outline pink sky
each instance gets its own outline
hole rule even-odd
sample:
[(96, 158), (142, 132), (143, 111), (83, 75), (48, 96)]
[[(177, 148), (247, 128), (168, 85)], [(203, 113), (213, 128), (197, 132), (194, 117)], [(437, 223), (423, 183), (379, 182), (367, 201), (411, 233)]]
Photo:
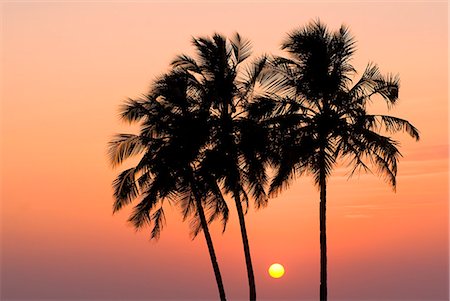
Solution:
[[(158, 242), (148, 242), (149, 231), (136, 232), (126, 222), (129, 209), (112, 216), (112, 181), (119, 170), (110, 170), (105, 147), (114, 133), (135, 130), (117, 120), (118, 106), (128, 97), (136, 97), (147, 91), (153, 78), (165, 71), (176, 53), (191, 53), (190, 37), (218, 32), (229, 35), (236, 31), (252, 40), (255, 56), (264, 52), (281, 54), (279, 46), (287, 33), (318, 17), (332, 29), (346, 23), (358, 42), (354, 64), (361, 73), (369, 60), (378, 63), (383, 72), (399, 73), (401, 78), (400, 101), (392, 114), (409, 120), (421, 130), (422, 140), (417, 144), (405, 135), (398, 135), (404, 157), (400, 163), (396, 194), (377, 176), (363, 175), (347, 181), (344, 170), (338, 169), (330, 181), (328, 192), (328, 248), (329, 300), (448, 300), (448, 5), (446, 1), (402, 2), (332, 2), (326, 3), (253, 1), (228, 3), (182, 2), (125, 2), (5, 2), (1, 4), (2, 30), (1, 42), (2, 60), (1, 134), (1, 300), (66, 299), (105, 300), (216, 299), (217, 291), (205, 243), (201, 236), (191, 242), (188, 223), (182, 223), (177, 208), (167, 208), (167, 226)], [(263, 300), (317, 300), (319, 289), (319, 244), (318, 193), (310, 178), (303, 178), (270, 202), (269, 207), (260, 211), (248, 210), (247, 223), (259, 298)], [(232, 211), (227, 231), (223, 236), (218, 226), (212, 226), (212, 233), (229, 300), (246, 299), (248, 294), (245, 266), (236, 214)], [(285, 277), (276, 280), (269, 278), (266, 271), (272, 262), (282, 263), (286, 269)]]

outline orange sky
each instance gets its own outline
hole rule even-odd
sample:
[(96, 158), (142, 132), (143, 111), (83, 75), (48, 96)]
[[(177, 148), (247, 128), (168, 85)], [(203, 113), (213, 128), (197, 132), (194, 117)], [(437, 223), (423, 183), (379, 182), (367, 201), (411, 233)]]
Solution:
[[(228, 3), (181, 2), (92, 2), (91, 3), (9, 2), (1, 4), (2, 32), (1, 41), (2, 63), (1, 132), (1, 299), (162, 299), (214, 299), (218, 295), (205, 243), (201, 236), (192, 242), (176, 208), (168, 208), (167, 224), (158, 243), (148, 243), (149, 232), (136, 233), (126, 222), (128, 209), (112, 217), (111, 183), (118, 171), (110, 170), (106, 154), (106, 144), (113, 134), (133, 130), (117, 120), (118, 107), (124, 99), (145, 93), (154, 78), (165, 71), (175, 54), (192, 51), (190, 36), (209, 35), (216, 31), (228, 35), (236, 31), (253, 41), (255, 55), (265, 52), (282, 54), (278, 49), (286, 33), (318, 17), (331, 28), (347, 23), (358, 42), (354, 63), (361, 73), (369, 60), (378, 63), (383, 72), (399, 73), (401, 78), (400, 101), (392, 114), (409, 120), (421, 130), (422, 140), (417, 144), (405, 135), (395, 136), (402, 142), (397, 194), (375, 175), (362, 175), (347, 181), (344, 170), (336, 170), (328, 189), (329, 299), (398, 299), (439, 300), (448, 298), (448, 9), (447, 1), (401, 2), (345, 2), (315, 3), (291, 1), (282, 3), (253, 1)], [(259, 297), (266, 300), (292, 299), (301, 300), (318, 299), (319, 261), (318, 193), (310, 178), (303, 178), (271, 202), (268, 208), (246, 215)], [(236, 215), (233, 210), (227, 232), (223, 236), (215, 225), (212, 232), (229, 300), (247, 299), (247, 280)], [(282, 263), (286, 269), (285, 277), (277, 280), (270, 279), (266, 271), (272, 262)]]

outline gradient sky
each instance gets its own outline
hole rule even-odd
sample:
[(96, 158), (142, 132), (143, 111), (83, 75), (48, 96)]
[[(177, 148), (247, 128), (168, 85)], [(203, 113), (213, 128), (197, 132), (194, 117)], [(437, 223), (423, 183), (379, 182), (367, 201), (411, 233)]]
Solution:
[[(229, 35), (236, 31), (252, 40), (255, 56), (264, 52), (280, 54), (279, 45), (288, 32), (318, 17), (333, 30), (345, 22), (358, 41), (353, 63), (361, 73), (369, 61), (377, 62), (383, 72), (399, 73), (401, 78), (400, 101), (392, 114), (409, 120), (421, 130), (422, 139), (418, 144), (405, 135), (398, 135), (404, 157), (400, 163), (396, 194), (378, 176), (364, 175), (347, 180), (344, 169), (338, 169), (330, 180), (328, 192), (328, 267), (330, 300), (448, 300), (448, 5), (446, 1), (402, 2), (255, 2), (212, 3), (198, 2), (78, 2), (48, 2), (1, 2), (2, 95), (1, 100), (1, 300), (22, 300), (53, 299), (104, 300), (216, 299), (217, 290), (206, 246), (201, 236), (191, 242), (188, 223), (182, 223), (177, 208), (167, 208), (167, 225), (158, 242), (149, 242), (149, 231), (136, 232), (126, 221), (130, 207), (113, 217), (111, 182), (119, 171), (109, 168), (106, 152), (107, 142), (114, 133), (135, 130), (118, 121), (118, 106), (128, 97), (137, 97), (147, 91), (153, 78), (165, 71), (176, 53), (191, 53), (190, 37), (218, 32)], [(268, 209), (248, 211), (247, 223), (259, 298), (263, 300), (317, 300), (319, 292), (319, 195), (310, 178), (301, 178), (288, 190), (271, 200)], [(227, 231), (223, 236), (218, 226), (212, 226), (212, 233), (229, 300), (246, 299), (248, 294), (245, 266), (236, 214), (233, 209)], [(282, 263), (286, 269), (285, 277), (276, 280), (269, 278), (267, 269), (272, 262)]]

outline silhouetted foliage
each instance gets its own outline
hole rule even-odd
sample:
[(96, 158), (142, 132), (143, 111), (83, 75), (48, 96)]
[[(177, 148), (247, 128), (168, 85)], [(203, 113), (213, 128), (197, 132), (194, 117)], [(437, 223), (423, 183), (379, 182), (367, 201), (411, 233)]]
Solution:
[(250, 292), (250, 300), (256, 300), (256, 290), (244, 215), (244, 209), (241, 202), (248, 208), (249, 192), (254, 199), (257, 208), (267, 205), (265, 186), (268, 182), (266, 171), (267, 160), (264, 156), (268, 141), (264, 129), (259, 127), (256, 122), (251, 119), (247, 118), (247, 104), (251, 99), (256, 81), (265, 79), (262, 73), (266, 58), (259, 59), (246, 66), (242, 64), (251, 55), (251, 45), (249, 41), (236, 34), (229, 40), (219, 34), (215, 34), (211, 37), (194, 38), (193, 42), (196, 52), (195, 58), (180, 54), (173, 62), (174, 70), (183, 70), (192, 75), (197, 83), (193, 83), (202, 91), (203, 102), (202, 107), (207, 108), (209, 116), (207, 121), (210, 137), (199, 169), (205, 174), (211, 174), (222, 190), (234, 198), (238, 214), (247, 268)]
[[(231, 195), (237, 209), (247, 269), (250, 300), (256, 300), (256, 288), (244, 215), (252, 198), (257, 209), (268, 204), (267, 187), (269, 195), (275, 195), (299, 176), (310, 173), (320, 190), (321, 300), (327, 300), (326, 195), (326, 183), (338, 160), (345, 159), (351, 169), (350, 175), (362, 171), (369, 172), (375, 169), (395, 190), (398, 161), (401, 155), (398, 148), (399, 143), (388, 135), (403, 131), (419, 141), (419, 131), (406, 120), (392, 116), (369, 114), (368, 107), (373, 101), (384, 100), (390, 110), (397, 104), (399, 89), (399, 77), (395, 75), (382, 75), (375, 64), (370, 63), (357, 81), (353, 81), (356, 71), (350, 61), (355, 51), (355, 42), (345, 25), (333, 32), (318, 20), (289, 34), (282, 46), (289, 57), (261, 57), (248, 63), (251, 53), (251, 42), (236, 33), (229, 39), (219, 34), (208, 37), (192, 38), (195, 56), (179, 55), (172, 63), (172, 69), (153, 83), (151, 91), (141, 99), (129, 99), (121, 108), (122, 120), (140, 125), (139, 134), (118, 134), (111, 140), (109, 151), (112, 166), (116, 167), (130, 157), (140, 156), (136, 165), (121, 172), (113, 182), (115, 202), (113, 208), (114, 213), (137, 200), (129, 220), (136, 228), (152, 225), (151, 238), (158, 238), (165, 222), (164, 201), (174, 202), (182, 209), (183, 219), (190, 219), (194, 238), (203, 229), (214, 270), (221, 300), (225, 300), (225, 294), (208, 226), (214, 219), (220, 219), (225, 229), (228, 218), (228, 208), (223, 195)], [(271, 165), (275, 170), (274, 178), (270, 180), (266, 172)]]
[(352, 85), (352, 78), (356, 72), (350, 61), (355, 49), (354, 39), (345, 25), (335, 32), (329, 31), (326, 26), (319, 21), (315, 21), (289, 34), (282, 47), (290, 57), (275, 57), (271, 59), (265, 72), (270, 79), (264, 83), (265, 92), (252, 103), (249, 108), (250, 116), (262, 126), (270, 128), (272, 145), (272, 161), (276, 166), (276, 176), (272, 179), (269, 192), (273, 195), (282, 189), (287, 187), (292, 180), (304, 174), (311, 174), (320, 190), (321, 274), (320, 300), (327, 300), (326, 251), (326, 182), (339, 158), (346, 159), (351, 168), (351, 174), (360, 170), (369, 171), (375, 167), (377, 173), (385, 177), (388, 183), (395, 189), (396, 185), (397, 163), (401, 155), (398, 149), (398, 142), (390, 137), (382, 134), (383, 130), (391, 134), (401, 131), (405, 132), (415, 139), (419, 140), (419, 131), (406, 120), (391, 116), (369, 114), (367, 108), (372, 101), (383, 99), (390, 110), (397, 103), (399, 87), (399, 77), (391, 74), (383, 76), (375, 64), (370, 63), (358, 81)]
[(182, 207), (183, 219), (191, 218), (192, 232), (194, 237), (203, 229), (208, 247), (218, 286), (221, 300), (226, 300), (221, 276), (207, 224), (220, 217), (225, 228), (228, 218), (228, 207), (215, 181), (207, 174), (202, 174), (199, 167), (209, 135), (208, 127), (204, 127), (208, 120), (207, 111), (202, 110), (202, 92), (190, 84), (195, 79), (187, 72), (173, 71), (161, 77), (153, 84), (152, 89), (143, 99), (129, 100), (121, 108), (121, 118), (131, 123), (137, 122), (141, 125), (139, 135), (120, 134), (111, 140), (109, 150), (111, 164), (115, 166), (122, 163), (126, 159), (136, 155), (141, 155), (139, 162), (133, 167), (121, 172), (113, 183), (115, 200), (113, 208), (114, 213), (138, 198), (129, 220), (137, 229), (152, 225), (151, 238), (158, 238), (165, 222), (165, 217), (163, 204), (165, 200), (174, 202)]

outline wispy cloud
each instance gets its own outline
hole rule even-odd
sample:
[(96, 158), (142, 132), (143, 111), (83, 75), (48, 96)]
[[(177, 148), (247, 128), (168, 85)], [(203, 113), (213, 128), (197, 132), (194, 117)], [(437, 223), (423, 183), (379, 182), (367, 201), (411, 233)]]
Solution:
[(414, 161), (430, 161), (448, 159), (449, 157), (449, 144), (443, 144), (441, 145), (418, 146), (412, 148), (407, 152), (403, 152), (404, 158), (401, 160), (405, 162)]
[(361, 214), (348, 214), (343, 216), (346, 218), (355, 218), (359, 219), (364, 218), (369, 218), (373, 217), (371, 215)]
[(363, 204), (359, 205), (348, 205), (342, 206), (346, 208), (357, 209), (382, 209), (381, 206), (377, 205), (367, 204)]

